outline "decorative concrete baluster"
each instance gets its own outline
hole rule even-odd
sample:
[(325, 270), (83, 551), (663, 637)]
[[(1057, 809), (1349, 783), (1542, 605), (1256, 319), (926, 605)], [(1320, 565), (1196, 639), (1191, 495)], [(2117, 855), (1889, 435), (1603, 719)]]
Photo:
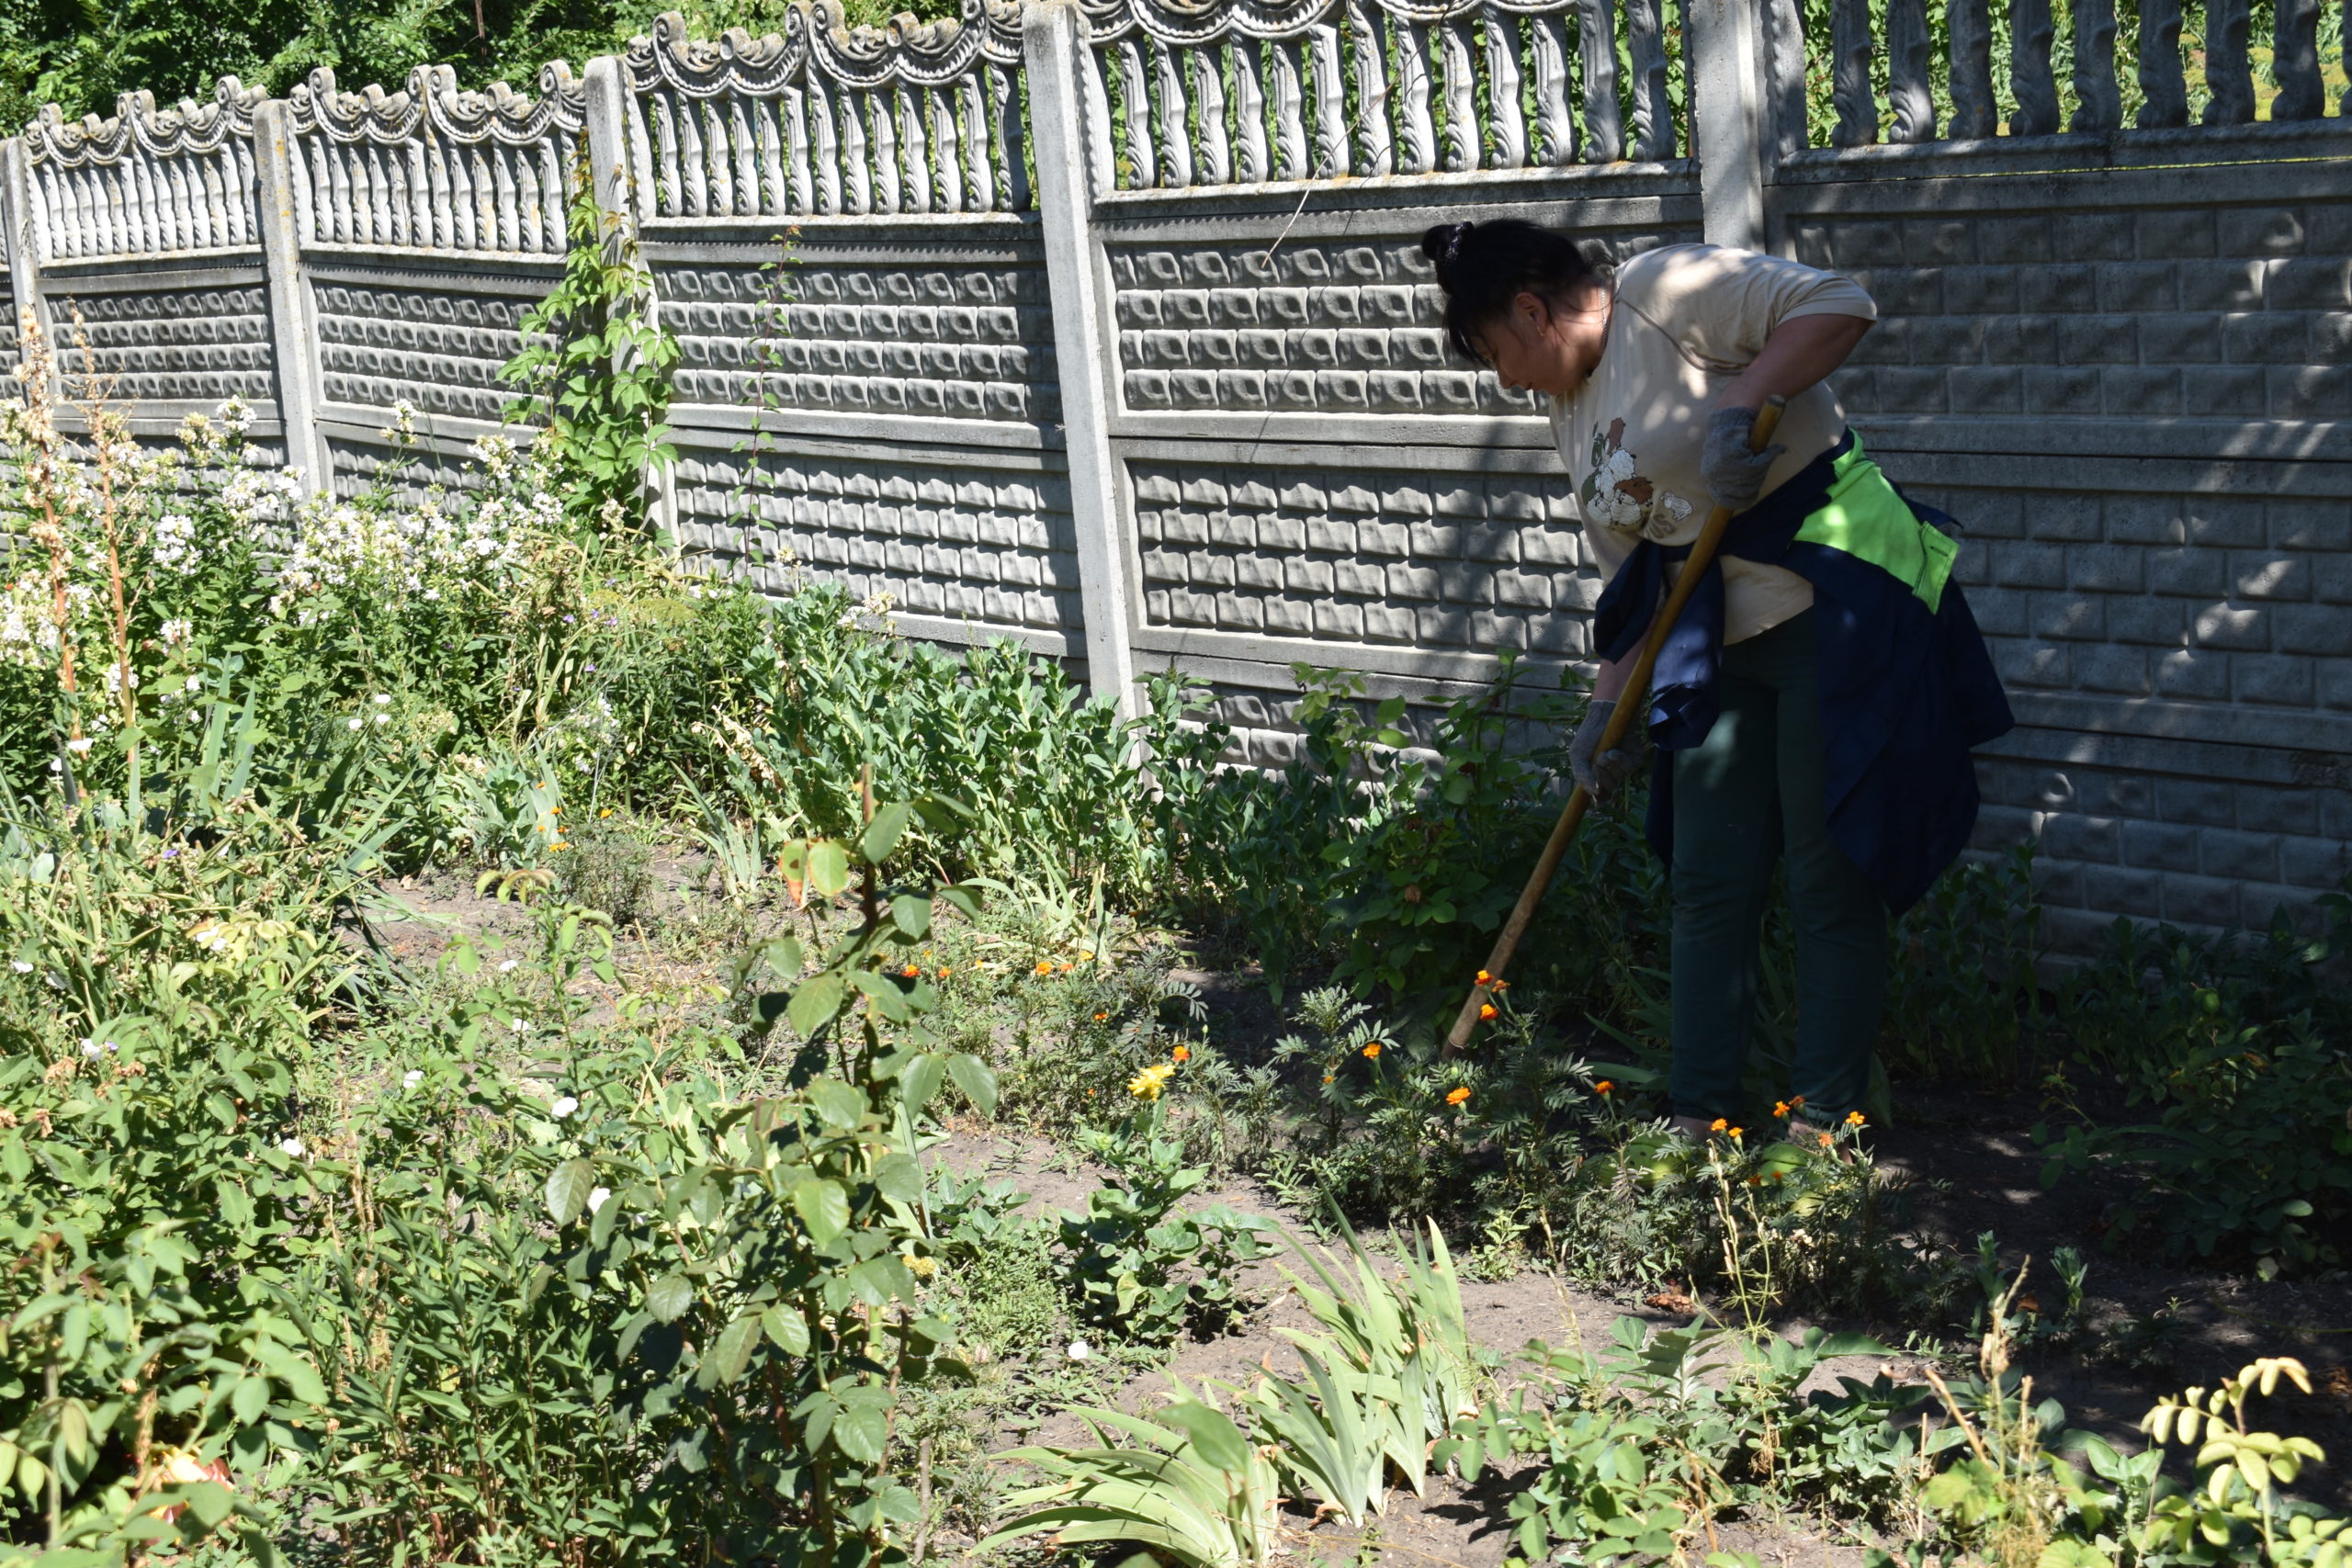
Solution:
[(663, 216), (681, 215), (686, 210), (683, 173), (680, 167), (680, 145), (674, 95), (666, 87), (656, 88), (646, 99), (656, 150), (655, 211)]
[(1614, 0), (1580, 0), (1578, 42), (1584, 75), (1585, 154), (1586, 162), (1597, 164), (1619, 162), (1624, 154), (1622, 110), (1617, 90), (1617, 56), (1614, 36)]
[(1531, 52), (1537, 112), (1536, 129), (1541, 143), (1536, 162), (1545, 167), (1565, 167), (1576, 162), (1577, 143), (1571, 97), (1573, 87), (1565, 18), (1555, 14), (1531, 17)]
[(702, 125), (703, 106), (690, 97), (683, 97), (676, 103), (676, 122), (679, 138), (679, 158), (683, 200), (680, 216), (710, 216), (711, 175), (710, 161), (705, 145)]
[(510, 252), (524, 249), (518, 217), (521, 194), (516, 177), (513, 149), (492, 145), (483, 149), (492, 165), (494, 212), (501, 248)]
[(2324, 113), (2325, 101), (2316, 48), (2320, 0), (2274, 0), (2273, 78), (2278, 89), (2269, 107), (2272, 122), (2288, 122), (2317, 118)]
[(1482, 136), (1476, 110), (1476, 73), (1466, 19), (1442, 23), (1437, 29), (1445, 114), (1445, 167), (1450, 171), (1471, 171), (1482, 164)]
[[(1001, 172), (998, 205), (1005, 210), (1026, 210), (1031, 206), (1032, 195), (1025, 151), (1027, 141), (1025, 117), (1012, 71), (993, 63), (987, 68), (995, 107), (994, 122), (996, 138), (993, 146), (996, 168)], [(1099, 76), (1094, 80), (1094, 90), (1099, 93)], [(1101, 123), (1108, 127), (1107, 114)], [(1088, 64), (1094, 63), (1090, 52)]]
[(1484, 37), (1492, 140), (1492, 165), (1503, 168), (1523, 167), (1530, 162), (1525, 120), (1521, 104), (1523, 86), (1520, 65), (1519, 18), (1512, 13), (1498, 11), (1487, 14), (1481, 24)]
[(1991, 69), (1991, 40), (1987, 0), (1949, 0), (1950, 81), (1954, 112), (1946, 134), (1953, 140), (1983, 139), (1996, 134), (1997, 121)]
[(1184, 95), (1182, 74), (1174, 51), (1164, 42), (1154, 39), (1151, 46), (1152, 70), (1150, 91), (1160, 159), (1160, 184), (1183, 188), (1195, 184), (1188, 109)]
[(900, 83), (892, 93), (898, 107), (902, 163), (905, 173), (903, 206), (910, 212), (934, 211), (935, 190), (932, 137), (925, 122), (923, 89)]
[(732, 182), (734, 199), (731, 209), (737, 216), (755, 216), (763, 210), (758, 151), (743, 94), (729, 95), (726, 105), (727, 133), (733, 151)]
[(2120, 90), (2116, 74), (2115, 48), (2116, 23), (2114, 0), (2073, 0), (2074, 53), (2073, 85), (2077, 97), (2077, 108), (2069, 125), (2070, 131), (2103, 133), (2119, 128), (2121, 118)]
[(1663, 161), (1677, 156), (1678, 140), (1668, 85), (1668, 69), (1663, 39), (1661, 0), (1625, 0), (1629, 53), (1633, 77), (1634, 135), (1631, 157), (1641, 162)]
[(696, 215), (723, 219), (734, 212), (734, 191), (724, 123), (710, 99), (689, 99), (683, 107), (682, 121), (685, 131), (684, 155), (689, 170), (689, 188), (695, 193), (696, 204), (690, 209)]
[(1129, 164), (1127, 182), (1129, 188), (1151, 188), (1159, 183), (1152, 125), (1148, 85), (1141, 51), (1131, 38), (1120, 40), (1116, 56), (1121, 107), (1124, 111), (1125, 149)]
[(1327, 23), (1319, 23), (1308, 28), (1308, 48), (1316, 105), (1317, 152), (1321, 177), (1344, 177), (1352, 173), (1348, 131), (1344, 118), (1345, 81), (1339, 28)]
[(232, 243), (240, 244), (258, 243), (262, 237), (255, 196), (257, 174), (250, 140), (232, 135), (227, 142), (226, 152), (232, 173), (233, 197), (231, 207), (234, 221)]
[(977, 104), (977, 80), (967, 73), (951, 89), (924, 90), (923, 98), (933, 125), (934, 175), (939, 193), (939, 210), (967, 211), (973, 204), (967, 193), (967, 161), (977, 158), (981, 143), (977, 124), (967, 126), (959, 118), (959, 102), (967, 98)]
[(121, 179), (129, 195), (131, 248), (138, 250), (163, 250), (174, 248), (167, 235), (168, 210), (158, 197), (153, 186), (157, 172), (144, 149), (134, 145), (123, 161)]
[[(2010, 118), (2009, 132), (2013, 137), (2054, 134), (2059, 125), (2059, 106), (2052, 61), (2054, 28), (2050, 0), (2011, 0), (2011, 91), (2018, 108)], [(2228, 0), (2210, 0), (2214, 5), (2225, 4)]]
[(817, 210), (808, 122), (808, 94), (804, 88), (786, 86), (781, 96), (787, 190), (778, 210), (807, 214)]
[(2143, 100), (2133, 119), (2143, 129), (2183, 127), (2188, 121), (2188, 103), (2180, 44), (2183, 21), (2182, 0), (2142, 0), (2137, 45), (2136, 77)]
[(544, 203), (537, 164), (530, 149), (512, 148), (517, 195), (517, 214), (520, 245), (525, 251), (535, 254), (546, 254), (553, 248), (541, 226)]
[(841, 163), (837, 131), (836, 96), (818, 77), (810, 76), (808, 85), (810, 123), (815, 139), (813, 164), (817, 182), (817, 203), (815, 210), (821, 215), (838, 215), (844, 210), (845, 195), (841, 177)]
[(1283, 39), (1272, 44), (1270, 55), (1272, 72), (1272, 93), (1276, 152), (1278, 155), (1277, 178), (1291, 180), (1308, 178), (1311, 169), (1305, 109), (1305, 85), (1306, 75), (1304, 43), (1295, 39)]
[(1346, 17), (1355, 83), (1355, 114), (1360, 171), (1370, 176), (1394, 174), (1396, 164), (1390, 118), (1390, 96), (1382, 28), (1376, 12), (1363, 0), (1348, 0)]
[(1186, 52), (1192, 66), (1191, 94), (1197, 112), (1200, 178), (1204, 183), (1216, 185), (1230, 183), (1233, 177), (1224, 84), (1224, 45), (1218, 41), (1192, 47)]
[(852, 89), (840, 95), (836, 101), (839, 108), (842, 159), (846, 179), (847, 211), (854, 216), (876, 212), (876, 195), (868, 156), (866, 128), (867, 95)]
[[(1260, 183), (1273, 177), (1266, 122), (1267, 112), (1261, 41), (1247, 37), (1236, 39), (1231, 50), (1237, 134), (1237, 178), (1245, 183)], [(1375, 121), (1367, 110), (1368, 122), (1378, 124), (1384, 150), (1386, 142), (1385, 73), (1381, 89), (1382, 108)], [(1389, 172), (1385, 164), (1379, 172)]]
[(434, 243), (436, 247), (452, 248), (458, 244), (456, 223), (457, 195), (446, 150), (435, 143), (428, 141), (426, 156), (434, 209)]
[(1885, 11), (1891, 118), (1888, 139), (1891, 143), (1909, 145), (1935, 141), (1937, 132), (1935, 106), (1929, 81), (1930, 39), (1924, 0), (1886, 0)]
[(366, 242), (357, 230), (353, 178), (349, 164), (350, 149), (340, 144), (329, 143), (325, 148), (331, 184), (334, 219), (334, 239), (341, 244), (360, 244)]
[(1868, 0), (1836, 0), (1832, 18), (1833, 100), (1838, 118), (1832, 144), (1839, 148), (1876, 144), (1879, 138), (1878, 114), (1871, 77), (1871, 62), (1874, 49)]
[(1397, 47), (1397, 86), (1402, 130), (1401, 171), (1411, 175), (1433, 172), (1437, 166), (1436, 134), (1431, 106), (1432, 91), (1430, 71), (1430, 29), (1425, 24), (1408, 23), (1393, 27)]
[(784, 94), (775, 98), (753, 98), (748, 106), (758, 175), (757, 197), (752, 209), (762, 215), (783, 215), (794, 210), (790, 188), (792, 167), (787, 161), (781, 121)]

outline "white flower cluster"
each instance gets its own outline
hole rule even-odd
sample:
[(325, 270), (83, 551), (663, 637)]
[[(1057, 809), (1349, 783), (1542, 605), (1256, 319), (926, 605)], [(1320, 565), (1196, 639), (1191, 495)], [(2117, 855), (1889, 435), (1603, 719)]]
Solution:
[(521, 502), (492, 495), (468, 508), (439, 491), (429, 493), (413, 506), (379, 510), (321, 497), (295, 507), (288, 550), (278, 566), (272, 611), (280, 614), (303, 596), (324, 590), (358, 587), (435, 602), (473, 589), (503, 590), (525, 565), (528, 535), (560, 524), (561, 502), (543, 489)]

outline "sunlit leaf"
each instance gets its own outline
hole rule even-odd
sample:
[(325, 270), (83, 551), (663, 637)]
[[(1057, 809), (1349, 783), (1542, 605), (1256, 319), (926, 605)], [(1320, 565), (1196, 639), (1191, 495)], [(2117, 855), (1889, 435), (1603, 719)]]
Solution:
[(829, 1179), (811, 1178), (796, 1184), (791, 1192), (792, 1201), (810, 1234), (820, 1245), (837, 1239), (848, 1227), (850, 1213), (848, 1197), (840, 1185)]
[(571, 1224), (582, 1213), (594, 1185), (595, 1168), (589, 1160), (576, 1158), (560, 1164), (548, 1177), (546, 1188), (546, 1199), (550, 1217), (560, 1226)]

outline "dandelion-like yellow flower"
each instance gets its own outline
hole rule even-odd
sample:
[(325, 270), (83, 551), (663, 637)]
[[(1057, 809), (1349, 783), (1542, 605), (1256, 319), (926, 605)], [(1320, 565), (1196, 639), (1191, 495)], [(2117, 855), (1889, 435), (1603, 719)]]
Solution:
[(1865, 1123), (1866, 1119), (1863, 1113), (1859, 1111), (1849, 1111), (1845, 1120), (1849, 1125), (1859, 1127)]
[(1188, 1046), (1179, 1044), (1172, 1049), (1171, 1058), (1175, 1063), (1182, 1064), (1188, 1061), (1191, 1054)]
[(1377, 1059), (1383, 1049), (1382, 1043), (1378, 1042), (1371, 1042), (1362, 1048), (1362, 1055), (1368, 1059)]
[(1471, 1092), (1467, 1087), (1457, 1087), (1449, 1092), (1445, 1097), (1446, 1103), (1457, 1107), (1464, 1103), (1470, 1098)]
[(1728, 1124), (1726, 1119), (1717, 1118), (1711, 1123), (1710, 1131), (1715, 1133), (1722, 1133), (1726, 1131)]
[(1142, 1100), (1158, 1100), (1174, 1069), (1173, 1064), (1162, 1063), (1145, 1067), (1127, 1084), (1128, 1093)]

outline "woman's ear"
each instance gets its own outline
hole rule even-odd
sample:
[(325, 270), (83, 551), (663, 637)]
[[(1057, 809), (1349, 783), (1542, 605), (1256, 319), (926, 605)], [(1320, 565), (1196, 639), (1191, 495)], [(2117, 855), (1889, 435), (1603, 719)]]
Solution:
[(1539, 340), (1547, 335), (1552, 326), (1554, 312), (1548, 300), (1531, 291), (1522, 290), (1514, 297), (1510, 312), (1514, 323), (1529, 339)]

